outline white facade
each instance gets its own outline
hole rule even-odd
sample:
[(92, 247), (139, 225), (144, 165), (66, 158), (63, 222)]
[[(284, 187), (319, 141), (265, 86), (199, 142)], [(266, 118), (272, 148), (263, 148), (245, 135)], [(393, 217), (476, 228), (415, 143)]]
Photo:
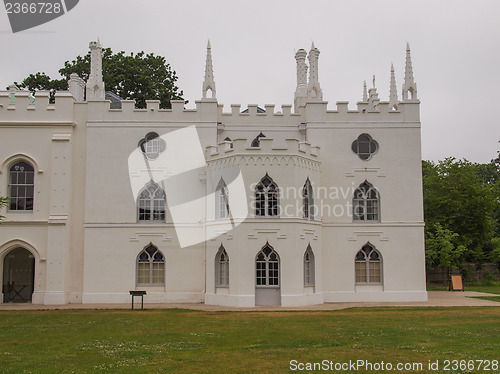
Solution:
[[(196, 110), (185, 110), (183, 101), (172, 101), (172, 109), (159, 109), (159, 101), (148, 101), (146, 109), (135, 109), (133, 101), (122, 100), (122, 109), (110, 109), (110, 103), (104, 99), (100, 45), (92, 42), (92, 75), (87, 83), (72, 75), (71, 92), (58, 92), (52, 105), (47, 92), (38, 92), (34, 101), (26, 91), (0, 92), (0, 196), (11, 196), (11, 204), (0, 227), (0, 276), (4, 301), (30, 301), (39, 304), (92, 303), (130, 303), (129, 290), (146, 290), (145, 302), (189, 302), (244, 307), (268, 304), (290, 306), (353, 301), (426, 301), (419, 103), (408, 46), (402, 101), (397, 98), (395, 78), (392, 72), (390, 101), (380, 101), (375, 88), (366, 89), (355, 111), (348, 109), (348, 102), (337, 102), (336, 109), (328, 109), (318, 79), (319, 49), (297, 51), (297, 87), (294, 107), (267, 105), (262, 109), (250, 104), (243, 112), (240, 105), (232, 105), (228, 113), (216, 99), (211, 50), (209, 45), (201, 100), (196, 101)], [(161, 152), (185, 151), (181, 142), (155, 147), (177, 131), (194, 125), (205, 154), (204, 166), (190, 175), (189, 184), (171, 186), (200, 193), (194, 205), (202, 208), (186, 210), (182, 219), (173, 219), (175, 196), (164, 191), (163, 183), (147, 183), (135, 199), (130, 180), (141, 173), (161, 173), (152, 162)], [(128, 159), (142, 145), (149, 168), (131, 173)], [(185, 247), (180, 240), (181, 230), (207, 233), (203, 241)], [(223, 178), (231, 167), (238, 170), (245, 185), (240, 192)], [(235, 199), (245, 202), (242, 210), (230, 210)], [(303, 197), (304, 185), (309, 198)]]

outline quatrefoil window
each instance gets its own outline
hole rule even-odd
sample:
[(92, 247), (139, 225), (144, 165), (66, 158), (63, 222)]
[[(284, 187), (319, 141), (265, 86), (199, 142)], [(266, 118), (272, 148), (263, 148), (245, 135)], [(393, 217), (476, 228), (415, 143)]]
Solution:
[(161, 139), (157, 133), (152, 132), (147, 134), (139, 143), (139, 147), (142, 152), (147, 158), (151, 160), (155, 160), (161, 153), (165, 151), (166, 147), (166, 142), (162, 139)]
[(374, 140), (373, 140), (371, 136), (367, 134), (361, 134), (352, 144), (352, 148), (353, 152), (357, 154), (362, 160), (369, 160), (372, 156), (372, 155), (376, 153), (378, 149), (378, 143)]

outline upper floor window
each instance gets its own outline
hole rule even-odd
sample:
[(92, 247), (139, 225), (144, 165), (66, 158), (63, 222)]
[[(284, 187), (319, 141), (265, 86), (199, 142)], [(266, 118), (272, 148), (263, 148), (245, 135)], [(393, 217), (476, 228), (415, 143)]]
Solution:
[(278, 187), (270, 177), (266, 174), (256, 187), (256, 216), (278, 216)]
[(372, 156), (372, 155), (376, 153), (378, 149), (378, 145), (376, 141), (374, 141), (370, 135), (366, 134), (361, 134), (352, 144), (352, 148), (353, 152), (357, 154), (362, 160), (369, 160)]
[(163, 254), (151, 243), (138, 255), (137, 262), (137, 286), (161, 286), (165, 284), (165, 260)]
[(155, 160), (166, 148), (166, 142), (162, 139), (160, 137), (157, 133), (151, 132), (146, 135), (139, 143), (140, 150), (147, 158), (151, 160)]
[(216, 269), (216, 287), (229, 287), (229, 258), (226, 251), (222, 245), (217, 253), (215, 261)]
[(138, 221), (165, 221), (165, 194), (162, 188), (158, 185), (152, 181), (143, 188), (138, 197), (137, 207), (138, 211)]
[(314, 220), (314, 215), (315, 211), (313, 195), (313, 189), (309, 179), (307, 179), (304, 186), (303, 187), (303, 215), (305, 219)]
[(260, 147), (260, 138), (266, 137), (262, 132), (252, 141), (251, 146), (252, 147)]
[(234, 145), (232, 139), (229, 137), (227, 137), (223, 140), (226, 141), (230, 142), (230, 148), (233, 149)]
[(371, 244), (367, 243), (357, 254), (355, 260), (355, 277), (356, 283), (382, 283), (381, 264), (381, 257), (379, 253)]
[(314, 255), (312, 249), (310, 245), (309, 244), (304, 254), (304, 286), (314, 286), (315, 282), (315, 266)]
[(366, 181), (358, 187), (354, 192), (353, 203), (353, 221), (380, 221), (379, 202), (379, 195), (377, 190)]
[(226, 184), (223, 179), (221, 179), (216, 189), (216, 194), (215, 192), (216, 200), (216, 207), (217, 218), (221, 219), (229, 217), (229, 193), (228, 188)]
[(34, 199), (34, 169), (32, 165), (24, 161), (16, 162), (10, 169), (9, 178), (9, 210), (14, 211), (33, 211)]

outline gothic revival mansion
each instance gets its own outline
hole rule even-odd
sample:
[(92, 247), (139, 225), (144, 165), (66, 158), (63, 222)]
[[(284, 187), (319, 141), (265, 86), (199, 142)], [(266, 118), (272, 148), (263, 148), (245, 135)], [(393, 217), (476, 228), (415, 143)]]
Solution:
[(360, 101), (354, 106), (340, 100), (333, 107), (324, 100), (318, 72), (319, 50), (313, 46), (309, 52), (299, 49), (296, 54), (297, 82), (293, 105), (225, 106), (217, 101), (211, 49), (208, 45), (202, 96), (194, 109), (185, 109), (183, 101), (173, 101), (171, 109), (159, 109), (159, 101), (149, 100), (145, 109), (136, 109), (134, 101), (120, 100), (106, 92), (103, 80), (101, 45), (91, 42), (91, 73), (87, 82), (72, 74), (67, 92), (37, 92), (35, 96), (13, 86), (0, 94), (0, 196), (10, 197), (0, 228), (0, 277), (2, 281), (1, 302), (29, 302), (40, 304), (95, 303), (130, 303), (130, 290), (145, 290), (145, 303), (200, 303), (239, 307), (262, 305), (302, 306), (328, 302), (427, 301), (425, 281), (424, 230), (421, 167), (420, 104), (413, 75), (410, 50), (407, 46), (402, 96), (398, 97), (395, 75), (392, 68), (389, 101), (379, 100), (377, 89), (364, 87)]

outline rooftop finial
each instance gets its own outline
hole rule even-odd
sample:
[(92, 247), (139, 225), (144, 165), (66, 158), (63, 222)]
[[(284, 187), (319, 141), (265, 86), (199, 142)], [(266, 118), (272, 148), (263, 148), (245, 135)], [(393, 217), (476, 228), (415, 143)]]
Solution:
[(295, 53), (295, 57), (297, 65), (297, 85), (294, 98), (295, 110), (297, 112), (299, 107), (304, 107), (306, 102), (307, 96), (307, 72), (308, 68), (306, 62), (307, 53), (304, 49), (300, 49)]
[(87, 82), (86, 89), (86, 97), (87, 101), (92, 100), (105, 100), (105, 87), (103, 79), (102, 68), (102, 47), (99, 41), (95, 42), (90, 42), (89, 46), (91, 53), (91, 65), (90, 74)]
[(366, 80), (363, 83), (363, 101), (368, 101), (368, 96)]
[(392, 111), (392, 109), (397, 110), (398, 108), (398, 103), (397, 90), (395, 77), (394, 68), (393, 64), (391, 62), (391, 71), (390, 86), (389, 103), (389, 107)]
[(209, 41), (208, 39), (207, 48), (205, 75), (202, 90), (202, 97), (205, 98), (207, 97), (207, 93), (210, 89), (212, 98), (215, 99), (216, 97), (216, 91), (214, 77), (212, 60), (210, 39)]
[(309, 62), (309, 80), (307, 92), (308, 96), (308, 99), (323, 101), (322, 91), (320, 87), (318, 75), (319, 74), (318, 69), (319, 56), (320, 52), (314, 45), (314, 41), (312, 43), (311, 49), (308, 56)]
[(407, 43), (406, 52), (405, 76), (404, 80), (402, 96), (404, 101), (408, 100), (408, 92), (410, 92), (411, 100), (417, 100), (417, 86), (414, 80), (413, 72), (412, 67), (411, 55), (409, 43)]

